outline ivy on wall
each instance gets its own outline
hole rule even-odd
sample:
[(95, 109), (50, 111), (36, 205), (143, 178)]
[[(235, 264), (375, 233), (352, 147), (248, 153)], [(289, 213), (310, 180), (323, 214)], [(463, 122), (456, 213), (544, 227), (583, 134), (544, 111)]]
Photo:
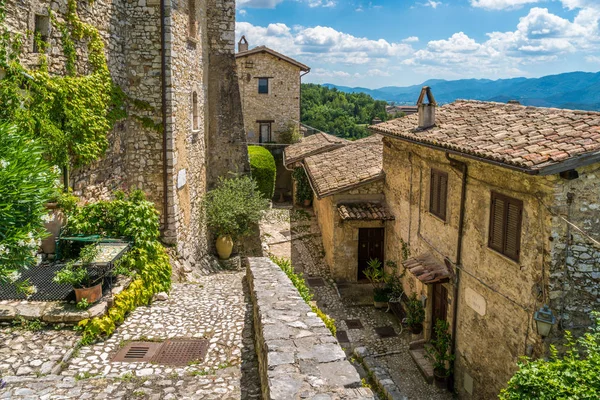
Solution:
[[(36, 138), (45, 147), (45, 155), (49, 162), (66, 170), (87, 165), (103, 156), (108, 146), (107, 135), (116, 121), (126, 116), (124, 104), (125, 94), (112, 80), (104, 52), (104, 43), (96, 27), (81, 21), (78, 16), (76, 0), (69, 0), (64, 23), (60, 22), (54, 14), (50, 12), (51, 22), (61, 34), (62, 49), (65, 57), (65, 75), (49, 74), (46, 54), (47, 46), (39, 36), (34, 37), (39, 51), (39, 68), (29, 69), (22, 65), (20, 60), (26, 36), (9, 32), (6, 23), (6, 0), (0, 0), (0, 67), (3, 77), (0, 81), (0, 120), (8, 121), (18, 126), (24, 133)], [(79, 63), (76, 50), (76, 42), (87, 42), (87, 64)], [(86, 75), (78, 73), (78, 66), (89, 71)]]

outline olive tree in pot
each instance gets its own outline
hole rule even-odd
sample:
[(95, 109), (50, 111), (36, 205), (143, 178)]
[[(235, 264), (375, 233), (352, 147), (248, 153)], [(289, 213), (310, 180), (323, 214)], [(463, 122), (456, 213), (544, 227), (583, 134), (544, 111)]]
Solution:
[(435, 337), (430, 342), (430, 346), (426, 348), (427, 352), (427, 357), (433, 362), (434, 374), (436, 385), (440, 388), (448, 388), (448, 379), (451, 373), (450, 365), (454, 359), (454, 355), (450, 354), (451, 335), (449, 332), (449, 325), (447, 321), (438, 319), (434, 327)]
[(254, 225), (259, 222), (264, 212), (269, 206), (269, 200), (262, 197), (255, 181), (246, 176), (228, 178), (221, 178), (216, 188), (208, 192), (203, 201), (203, 207), (205, 211), (207, 225), (217, 236), (216, 247), (219, 257), (224, 260), (228, 259), (231, 255), (234, 243), (238, 239), (251, 233)]
[(413, 334), (421, 334), (423, 327), (423, 323), (425, 319), (425, 311), (423, 307), (422, 303), (417, 297), (416, 293), (413, 293), (406, 303), (406, 311), (407, 315), (406, 319), (408, 327)]
[(373, 286), (374, 304), (375, 308), (382, 308), (387, 307), (391, 292), (390, 288), (387, 286), (391, 276), (387, 274), (384, 269), (381, 262), (377, 259), (372, 259), (367, 262), (368, 267), (365, 269), (364, 274)]
[(82, 248), (78, 259), (72, 260), (66, 263), (63, 269), (57, 271), (53, 280), (59, 284), (69, 284), (73, 286), (75, 293), (77, 304), (85, 299), (86, 303), (91, 304), (102, 298), (102, 278), (92, 274), (90, 270), (91, 264), (97, 255), (99, 251), (96, 244), (92, 244)]

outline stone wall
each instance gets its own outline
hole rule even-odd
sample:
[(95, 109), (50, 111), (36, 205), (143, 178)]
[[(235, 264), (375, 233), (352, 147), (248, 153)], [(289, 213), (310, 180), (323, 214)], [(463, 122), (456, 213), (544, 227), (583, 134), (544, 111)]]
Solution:
[[(259, 53), (237, 58), (237, 67), (244, 114), (244, 125), (249, 143), (259, 143), (259, 121), (273, 121), (271, 127), (272, 141), (278, 141), (280, 132), (288, 130), (290, 123), (299, 128), (300, 114), (300, 68), (296, 66), (267, 53)], [(269, 77), (269, 94), (258, 94), (258, 77)]]
[[(458, 300), (457, 355), (455, 366), (456, 388), (462, 398), (486, 399), (495, 397), (515, 371), (518, 357), (531, 352), (536, 358), (545, 354), (541, 338), (534, 330), (532, 322), (533, 313), (543, 302), (544, 271), (549, 263), (548, 253), (551, 243), (550, 215), (540, 202), (552, 203), (554, 185), (551, 178), (536, 177), (464, 158), (454, 157), (468, 164), (466, 207), (462, 265), (457, 299), (455, 298), (453, 280), (445, 285), (448, 291), (447, 321), (453, 324), (453, 303)], [(456, 258), (462, 172), (451, 167), (444, 153), (393, 139), (384, 138), (384, 170), (386, 174), (385, 196), (389, 209), (396, 218), (387, 231), (386, 248), (387, 259), (402, 264), (402, 241), (408, 244), (412, 257), (429, 252), (442, 264), (447, 257), (454, 265)], [(524, 202), (520, 261), (516, 262), (488, 248), (488, 236), (491, 194), (492, 190), (520, 199)], [(431, 166), (448, 173), (448, 201), (446, 222), (429, 213), (429, 183)], [(426, 312), (425, 337), (429, 339), (432, 323), (432, 285), (424, 286), (409, 272), (404, 279), (405, 290), (427, 297)]]
[(259, 369), (264, 399), (373, 399), (373, 393), (368, 389), (361, 388), (361, 379), (355, 368), (347, 360), (344, 352), (337, 341), (323, 323), (299, 295), (297, 290), (282, 270), (268, 258), (250, 258), (247, 267), (247, 278), (254, 310), (255, 345), (259, 361)]
[[(563, 336), (565, 330), (569, 330), (576, 336), (582, 335), (591, 324), (590, 311), (600, 310), (600, 221), (598, 217), (600, 208), (600, 199), (598, 195), (600, 188), (600, 166), (592, 165), (578, 170), (580, 178), (568, 181), (555, 176), (556, 185), (554, 203), (546, 205), (552, 213), (552, 244), (550, 249), (551, 259), (549, 278), (549, 290), (550, 306), (559, 320), (558, 328), (552, 332), (552, 342)], [(568, 201), (571, 193), (572, 200)]]

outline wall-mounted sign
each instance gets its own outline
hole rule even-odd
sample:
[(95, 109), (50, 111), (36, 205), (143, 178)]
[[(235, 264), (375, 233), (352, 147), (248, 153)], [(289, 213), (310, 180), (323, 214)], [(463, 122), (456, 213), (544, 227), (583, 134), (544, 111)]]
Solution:
[(486, 313), (486, 301), (484, 297), (470, 288), (466, 288), (465, 293), (465, 300), (468, 306), (478, 313), (479, 315), (484, 316)]
[(177, 177), (177, 188), (180, 189), (186, 185), (187, 181), (186, 173), (186, 169), (183, 169), (179, 171)]

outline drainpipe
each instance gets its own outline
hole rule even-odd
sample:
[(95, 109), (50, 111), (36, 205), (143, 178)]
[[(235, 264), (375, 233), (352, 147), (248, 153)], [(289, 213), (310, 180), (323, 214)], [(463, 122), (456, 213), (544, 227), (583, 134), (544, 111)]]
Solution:
[[(458, 320), (459, 287), (460, 281), (460, 271), (462, 260), (463, 234), (464, 230), (465, 209), (466, 203), (467, 175), (467, 164), (458, 160), (451, 158), (448, 152), (445, 157), (450, 161), (452, 167), (461, 169), (462, 175), (462, 180), (459, 221), (458, 230), (457, 249), (455, 265), (456, 265), (455, 272), (456, 276), (455, 279), (454, 290), (452, 334), (451, 352), (452, 356), (456, 354), (456, 340)], [(453, 361), (452, 370), (454, 375), (454, 361)], [(452, 384), (454, 387), (454, 377), (452, 380)]]
[(168, 228), (168, 185), (167, 146), (167, 102), (166, 59), (166, 28), (165, 24), (166, 12), (166, 0), (160, 0), (160, 11), (161, 43), (161, 103), (163, 137), (162, 138), (163, 162), (163, 216), (164, 220), (163, 229), (163, 237)]

